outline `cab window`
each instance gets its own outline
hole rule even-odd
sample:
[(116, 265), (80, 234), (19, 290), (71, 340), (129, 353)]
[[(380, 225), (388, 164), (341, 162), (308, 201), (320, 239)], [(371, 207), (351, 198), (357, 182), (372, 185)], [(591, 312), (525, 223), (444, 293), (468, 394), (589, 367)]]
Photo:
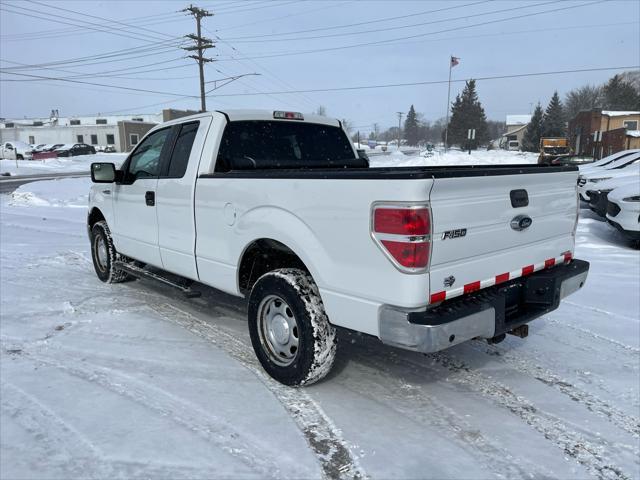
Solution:
[(171, 130), (169, 127), (155, 132), (144, 139), (131, 154), (129, 161), (128, 175), (133, 179), (142, 178), (157, 177), (159, 173), (161, 154), (166, 141), (170, 134)]

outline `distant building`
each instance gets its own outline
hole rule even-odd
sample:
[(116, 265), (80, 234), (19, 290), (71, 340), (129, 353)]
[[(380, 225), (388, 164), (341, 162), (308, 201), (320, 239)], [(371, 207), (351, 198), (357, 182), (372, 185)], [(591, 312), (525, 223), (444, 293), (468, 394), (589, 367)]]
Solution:
[[(595, 109), (579, 112), (568, 124), (568, 135), (570, 146), (577, 155), (599, 158), (630, 148), (640, 148), (640, 136), (638, 132), (640, 128), (640, 111), (610, 111)], [(594, 140), (594, 134), (597, 130), (602, 132), (602, 141), (595, 145)]]
[(531, 120), (531, 115), (522, 114), (518, 115), (506, 115), (506, 131), (502, 136), (499, 144), (501, 148), (509, 150), (518, 150), (521, 148), (524, 135), (527, 127)]
[(96, 146), (113, 146), (118, 152), (129, 152), (151, 128), (164, 121), (196, 113), (195, 111), (189, 111), (166, 109), (162, 113), (152, 114), (106, 115), (59, 117), (56, 110), (52, 111), (51, 116), (44, 118), (0, 119), (0, 143), (8, 141), (20, 141), (30, 144), (61, 144), (84, 143)]

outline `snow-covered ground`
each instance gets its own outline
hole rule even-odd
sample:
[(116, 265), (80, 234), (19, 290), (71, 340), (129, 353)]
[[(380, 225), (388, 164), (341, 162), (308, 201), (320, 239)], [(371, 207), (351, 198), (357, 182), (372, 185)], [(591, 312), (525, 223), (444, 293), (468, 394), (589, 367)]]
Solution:
[(91, 163), (96, 162), (110, 162), (115, 163), (118, 167), (128, 155), (124, 153), (98, 153), (91, 155), (84, 155), (72, 157), (64, 157), (39, 160), (14, 160), (0, 159), (0, 174), (23, 175), (61, 173), (70, 173), (89, 172)]
[(336, 370), (322, 383), (303, 389), (288, 389), (265, 377), (253, 354), (246, 325), (244, 302), (204, 287), (201, 299), (187, 299), (167, 288), (144, 281), (105, 286), (94, 275), (85, 228), (87, 178), (30, 183), (0, 198), (0, 478), (493, 478), (640, 479), (640, 298), (640, 256), (617, 232), (583, 209), (578, 231), (576, 256), (592, 263), (586, 287), (565, 301), (558, 310), (532, 323), (528, 339), (510, 338), (495, 347), (476, 340), (434, 355), (422, 355), (383, 346), (377, 339), (341, 331)]
[(537, 163), (538, 155), (530, 152), (520, 152), (501, 150), (490, 150), (482, 149), (473, 151), (469, 155), (467, 151), (463, 151), (456, 149), (450, 149), (446, 152), (438, 150), (428, 156), (424, 154), (420, 155), (407, 155), (390, 148), (390, 153), (386, 155), (370, 155), (370, 167), (380, 167), (399, 166), (403, 167), (414, 166), (471, 165), (522, 164), (533, 164)]

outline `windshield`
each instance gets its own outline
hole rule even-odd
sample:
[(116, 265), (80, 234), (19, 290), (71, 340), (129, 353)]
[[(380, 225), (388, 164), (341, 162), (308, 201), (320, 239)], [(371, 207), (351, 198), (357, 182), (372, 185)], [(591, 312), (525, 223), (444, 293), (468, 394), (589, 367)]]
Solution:
[(321, 168), (367, 167), (367, 162), (356, 157), (351, 144), (341, 128), (322, 124), (274, 121), (236, 121), (228, 124), (225, 129), (220, 148), (216, 165), (216, 171), (251, 169)]
[(609, 168), (611, 169), (620, 169), (625, 168), (640, 161), (640, 156), (634, 156), (636, 157), (625, 159), (624, 161), (616, 162)]
[(545, 147), (543, 152), (550, 154), (562, 154), (570, 152), (568, 147)]

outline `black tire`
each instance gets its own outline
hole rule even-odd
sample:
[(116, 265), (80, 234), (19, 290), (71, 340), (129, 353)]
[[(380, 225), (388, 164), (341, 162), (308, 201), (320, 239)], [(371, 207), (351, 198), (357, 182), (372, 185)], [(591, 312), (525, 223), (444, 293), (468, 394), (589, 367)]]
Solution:
[[(250, 335), (255, 354), (267, 373), (278, 382), (290, 386), (298, 386), (309, 385), (318, 381), (328, 374), (334, 362), (337, 346), (335, 328), (331, 325), (325, 312), (317, 286), (309, 274), (299, 269), (288, 268), (271, 271), (259, 278), (252, 289), (249, 302), (248, 317)], [(290, 335), (284, 340), (285, 330)], [(273, 313), (272, 308), (280, 313)]]
[(125, 272), (114, 267), (114, 265), (119, 256), (115, 249), (107, 223), (104, 221), (98, 221), (93, 226), (91, 230), (91, 249), (93, 264), (97, 275), (100, 280), (106, 283), (119, 283), (133, 278)]
[(23, 155), (19, 154), (16, 155), (17, 160), (22, 160), (24, 159)]

